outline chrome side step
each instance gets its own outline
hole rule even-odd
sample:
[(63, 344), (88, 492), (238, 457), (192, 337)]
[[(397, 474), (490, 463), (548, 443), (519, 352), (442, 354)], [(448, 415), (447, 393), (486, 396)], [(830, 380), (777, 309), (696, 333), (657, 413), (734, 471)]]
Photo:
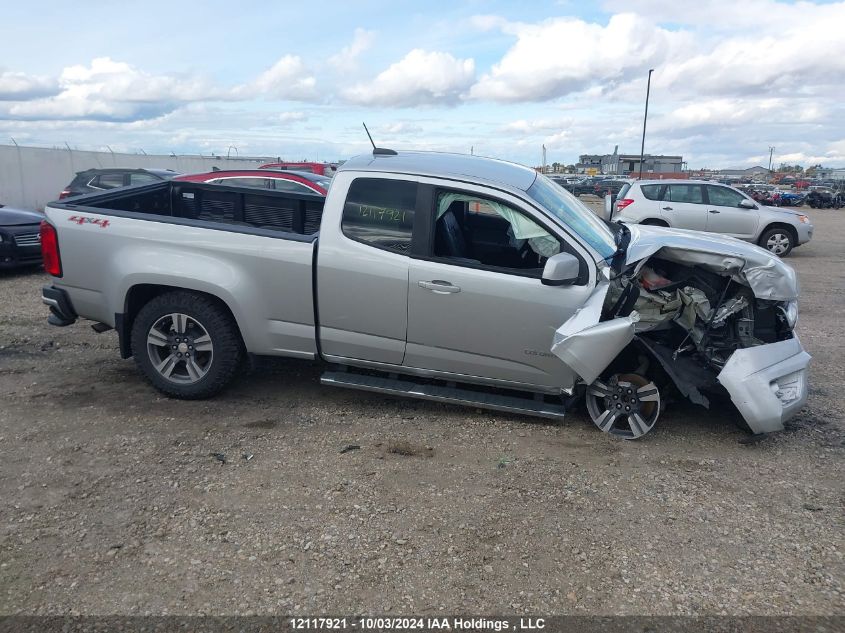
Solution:
[(560, 419), (564, 417), (565, 407), (529, 397), (524, 398), (477, 391), (457, 387), (441, 386), (433, 384), (420, 384), (409, 380), (360, 374), (343, 371), (327, 371), (321, 375), (320, 384), (361, 390), (390, 395), (423, 399), (446, 403), (478, 407), (506, 412), (547, 418)]

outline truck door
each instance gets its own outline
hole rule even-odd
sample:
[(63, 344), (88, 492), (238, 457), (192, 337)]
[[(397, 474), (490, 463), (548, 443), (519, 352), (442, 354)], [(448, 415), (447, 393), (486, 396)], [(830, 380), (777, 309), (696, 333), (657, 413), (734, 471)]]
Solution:
[(465, 189), (435, 189), (429, 215), (433, 230), (427, 256), (412, 259), (410, 264), (407, 347), (404, 362), (406, 366), (525, 385), (557, 388), (570, 386), (574, 378), (573, 371), (550, 352), (555, 330), (573, 315), (590, 294), (586, 278), (590, 274), (584, 262), (585, 285), (543, 286), (540, 278), (545, 259), (559, 252), (565, 244), (539, 216), (520, 206), (520, 201), (505, 194), (498, 199), (474, 193), (467, 184)]
[(334, 191), (342, 191), (345, 185), (343, 179), (352, 178), (346, 198), (329, 196), (324, 213), (317, 255), (317, 307), (320, 349), (323, 356), (379, 362), (400, 365), (404, 357), (407, 326), (407, 310), (409, 259), (418, 187), (417, 183), (399, 179), (362, 177), (355, 178), (353, 173), (344, 173), (333, 184)]

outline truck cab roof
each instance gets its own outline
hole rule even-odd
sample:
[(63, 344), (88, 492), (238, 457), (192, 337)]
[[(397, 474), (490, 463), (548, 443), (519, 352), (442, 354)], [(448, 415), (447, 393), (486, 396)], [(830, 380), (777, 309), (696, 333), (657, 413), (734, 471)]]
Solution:
[(524, 166), (497, 159), (453, 153), (406, 151), (394, 154), (365, 154), (354, 157), (343, 164), (338, 171), (366, 171), (400, 173), (440, 177), (452, 177), (463, 180), (470, 179), (503, 184), (525, 192), (535, 181), (537, 174), (534, 170)]

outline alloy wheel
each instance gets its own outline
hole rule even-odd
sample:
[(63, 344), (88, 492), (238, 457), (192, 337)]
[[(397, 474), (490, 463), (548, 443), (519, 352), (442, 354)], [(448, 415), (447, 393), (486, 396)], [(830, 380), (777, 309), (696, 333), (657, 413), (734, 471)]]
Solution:
[(604, 432), (625, 439), (637, 439), (645, 435), (654, 428), (660, 412), (660, 397), (658, 387), (646, 378), (637, 374), (616, 374), (606, 381), (597, 381), (588, 387), (586, 395), (587, 408), (593, 423)]
[(791, 242), (790, 236), (784, 233), (777, 232), (770, 235), (766, 242), (766, 248), (774, 254), (779, 255), (786, 253), (789, 249)]
[(182, 313), (173, 313), (161, 317), (150, 328), (147, 335), (147, 351), (153, 367), (162, 377), (172, 382), (183, 384), (192, 384), (198, 382), (208, 373), (213, 361), (213, 343), (205, 327), (197, 319)]

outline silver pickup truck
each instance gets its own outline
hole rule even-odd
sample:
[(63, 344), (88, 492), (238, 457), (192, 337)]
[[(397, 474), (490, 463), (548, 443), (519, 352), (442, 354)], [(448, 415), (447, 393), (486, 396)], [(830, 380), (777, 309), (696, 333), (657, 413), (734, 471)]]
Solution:
[(53, 280), (42, 291), (53, 325), (68, 326), (81, 316), (94, 321), (96, 331), (116, 329), (123, 358), (133, 357), (144, 376), (161, 392), (179, 398), (208, 398), (233, 380), (247, 353), (326, 361), (323, 384), (555, 418), (584, 397), (591, 418), (601, 430), (626, 439), (642, 437), (655, 426), (668, 389), (706, 407), (736, 405), (753, 433), (776, 431), (806, 403), (808, 359), (793, 330), (797, 317), (797, 281), (793, 269), (759, 247), (712, 234), (603, 222), (565, 190), (531, 169), (502, 161), (459, 155), (380, 150), (349, 160), (339, 170), (326, 197), (186, 182), (161, 182), (49, 204), (41, 231), (45, 266)]

